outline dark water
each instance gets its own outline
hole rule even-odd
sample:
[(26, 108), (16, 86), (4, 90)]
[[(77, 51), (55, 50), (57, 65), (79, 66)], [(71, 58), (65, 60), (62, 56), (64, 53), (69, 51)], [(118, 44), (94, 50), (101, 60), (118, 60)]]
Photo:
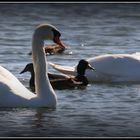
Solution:
[[(61, 32), (63, 42), (69, 47), (64, 54), (48, 56), (48, 61), (71, 66), (75, 65), (80, 59), (92, 57), (103, 54), (110, 53), (132, 53), (140, 51), (140, 3), (135, 4), (131, 3), (126, 4), (122, 3), (118, 4), (104, 3), (77, 4), (63, 3), (48, 4), (50, 3), (36, 4), (4, 4), (0, 3), (0, 63), (9, 70), (28, 88), (29, 73), (20, 76), (20, 72), (28, 62), (32, 61), (31, 56), (27, 55), (31, 50), (31, 40), (34, 29), (39, 23), (50, 23), (56, 26)], [(58, 98), (58, 104), (56, 110), (50, 110), (43, 108), (36, 109), (28, 108), (0, 108), (0, 137), (15, 137), (19, 136), (24, 137), (26, 136), (31, 137), (106, 137), (140, 137), (140, 84), (97, 84), (91, 83), (86, 89), (78, 90), (55, 90)], [(57, 72), (50, 67), (49, 67), (50, 72)]]

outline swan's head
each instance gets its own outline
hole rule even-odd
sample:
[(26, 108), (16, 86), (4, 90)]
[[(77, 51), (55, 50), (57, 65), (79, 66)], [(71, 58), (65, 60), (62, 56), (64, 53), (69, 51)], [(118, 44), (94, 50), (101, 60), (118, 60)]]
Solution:
[(60, 38), (61, 34), (57, 28), (52, 25), (48, 24), (42, 24), (38, 26), (37, 27), (35, 31), (34, 36), (36, 36), (42, 40), (51, 40), (55, 43), (59, 45), (60, 47), (65, 48), (66, 48), (64, 44), (61, 42)]

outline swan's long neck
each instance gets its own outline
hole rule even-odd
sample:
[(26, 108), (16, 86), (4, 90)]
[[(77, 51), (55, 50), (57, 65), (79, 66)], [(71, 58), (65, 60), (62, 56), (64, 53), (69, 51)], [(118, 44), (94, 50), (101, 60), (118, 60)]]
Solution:
[(32, 50), (33, 62), (35, 77), (35, 91), (37, 94), (37, 96), (42, 98), (52, 94), (55, 94), (53, 89), (51, 85), (50, 84), (47, 73), (48, 73), (48, 66), (46, 65), (49, 65), (45, 62), (47, 62), (46, 58), (47, 59), (45, 55), (45, 50), (43, 49), (44, 43), (44, 41), (36, 35), (34, 33), (32, 43)]

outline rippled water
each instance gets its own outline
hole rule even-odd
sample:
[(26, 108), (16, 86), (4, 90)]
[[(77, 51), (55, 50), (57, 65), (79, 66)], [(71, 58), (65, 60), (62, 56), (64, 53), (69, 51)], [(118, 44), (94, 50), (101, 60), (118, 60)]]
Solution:
[[(92, 57), (103, 54), (110, 53), (132, 53), (140, 51), (140, 3), (135, 4), (131, 3), (125, 4), (124, 3), (118, 4), (104, 3), (76, 4), (64, 3), (50, 4), (46, 3), (40, 4), (4, 4), (0, 3), (0, 63), (9, 70), (28, 88), (29, 73), (20, 76), (20, 72), (28, 62), (32, 61), (31, 56), (27, 55), (31, 50), (31, 40), (34, 29), (39, 23), (50, 23), (56, 26), (61, 32), (63, 42), (69, 47), (64, 54), (48, 56), (48, 61), (71, 66), (75, 65), (80, 59)], [(140, 84), (99, 84), (91, 83), (86, 89), (76, 90), (55, 90), (58, 97), (58, 104), (56, 110), (50, 110), (43, 108), (36, 109), (28, 108), (0, 108), (0, 137), (13, 137), (22, 136), (38, 137), (36, 136), (45, 137), (118, 137), (122, 136), (123, 137), (140, 136)], [(57, 72), (50, 67), (49, 67), (50, 72)]]

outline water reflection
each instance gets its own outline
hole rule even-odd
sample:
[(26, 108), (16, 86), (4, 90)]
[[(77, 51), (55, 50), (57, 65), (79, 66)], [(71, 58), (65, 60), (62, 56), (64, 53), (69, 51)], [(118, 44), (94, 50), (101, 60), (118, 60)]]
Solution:
[(45, 125), (50, 125), (51, 123), (51, 126), (54, 122), (55, 121), (51, 119), (53, 119), (53, 115), (52, 118), (46, 115), (49, 114), (50, 115), (51, 114), (56, 110), (54, 109), (43, 108), (39, 108), (35, 110), (35, 116), (34, 114), (35, 118), (32, 124), (33, 127), (34, 125), (36, 128), (40, 128), (44, 126)]

